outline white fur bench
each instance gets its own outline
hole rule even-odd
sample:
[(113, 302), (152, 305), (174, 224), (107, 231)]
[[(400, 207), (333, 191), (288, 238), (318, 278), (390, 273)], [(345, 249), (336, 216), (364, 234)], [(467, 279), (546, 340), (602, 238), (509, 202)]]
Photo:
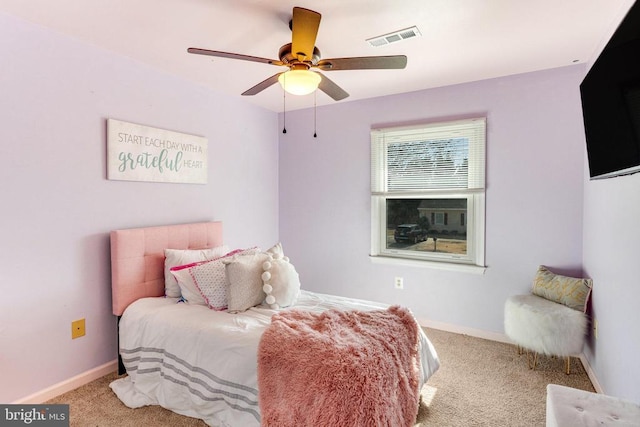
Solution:
[(520, 347), (535, 352), (532, 370), (536, 367), (537, 353), (567, 358), (566, 373), (570, 374), (570, 357), (578, 355), (582, 352), (588, 320), (584, 313), (535, 295), (515, 295), (508, 298), (505, 304), (504, 315), (505, 334), (516, 344)]
[(613, 397), (549, 383), (547, 387), (546, 414), (546, 427), (564, 427), (569, 426), (573, 427), (586, 426), (640, 426), (640, 405)]

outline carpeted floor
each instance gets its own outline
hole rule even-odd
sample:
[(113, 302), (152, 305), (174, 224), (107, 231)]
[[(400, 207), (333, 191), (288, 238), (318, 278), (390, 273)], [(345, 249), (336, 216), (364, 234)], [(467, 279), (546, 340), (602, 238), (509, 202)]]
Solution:
[[(564, 359), (540, 357), (535, 371), (528, 369), (526, 355), (518, 355), (514, 347), (507, 344), (431, 329), (425, 329), (441, 359), (441, 367), (422, 389), (422, 401), (416, 426), (456, 427), (545, 426), (546, 385), (552, 383), (593, 391), (593, 387), (579, 359), (572, 358), (571, 375), (564, 374)], [(70, 404), (70, 425), (80, 427), (120, 427), (165, 426), (178, 427), (207, 426), (203, 421), (178, 415), (157, 406), (134, 409), (129, 409), (120, 402), (108, 386), (118, 376), (114, 373), (46, 402)]]

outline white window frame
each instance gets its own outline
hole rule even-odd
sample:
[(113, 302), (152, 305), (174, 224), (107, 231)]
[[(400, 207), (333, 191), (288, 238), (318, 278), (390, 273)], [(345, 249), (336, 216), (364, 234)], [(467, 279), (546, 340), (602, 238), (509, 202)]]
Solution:
[[(477, 267), (484, 271), (485, 263), (485, 173), (486, 118), (475, 118), (463, 120), (407, 127), (376, 129), (371, 130), (371, 166), (372, 180), (371, 203), (371, 257), (374, 262), (399, 262), (423, 266), (470, 271)], [(417, 198), (428, 199), (463, 198), (467, 199), (467, 211), (465, 217), (467, 232), (467, 253), (463, 255), (387, 248), (387, 212), (386, 203), (387, 199), (415, 199)], [(469, 144), (469, 178), (465, 188), (416, 188), (396, 190), (389, 190), (387, 180), (387, 140), (394, 142), (410, 142), (414, 135), (420, 135), (421, 139), (445, 139), (462, 136), (468, 136)]]

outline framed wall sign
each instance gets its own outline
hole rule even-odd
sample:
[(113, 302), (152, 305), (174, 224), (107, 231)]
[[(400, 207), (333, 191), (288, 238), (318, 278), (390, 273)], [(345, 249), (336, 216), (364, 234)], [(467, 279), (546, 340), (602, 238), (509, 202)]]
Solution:
[(203, 137), (140, 125), (112, 119), (107, 119), (107, 179), (114, 180), (203, 184), (207, 184), (207, 139)]

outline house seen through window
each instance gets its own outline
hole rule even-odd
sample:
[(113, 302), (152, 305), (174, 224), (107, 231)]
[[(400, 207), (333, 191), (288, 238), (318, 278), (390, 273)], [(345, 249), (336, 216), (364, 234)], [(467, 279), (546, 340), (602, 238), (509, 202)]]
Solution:
[(479, 118), (452, 122), (397, 128), (376, 129), (371, 132), (372, 152), (371, 164), (372, 192), (371, 256), (415, 259), (444, 263), (484, 265), (485, 123), (485, 118)]

